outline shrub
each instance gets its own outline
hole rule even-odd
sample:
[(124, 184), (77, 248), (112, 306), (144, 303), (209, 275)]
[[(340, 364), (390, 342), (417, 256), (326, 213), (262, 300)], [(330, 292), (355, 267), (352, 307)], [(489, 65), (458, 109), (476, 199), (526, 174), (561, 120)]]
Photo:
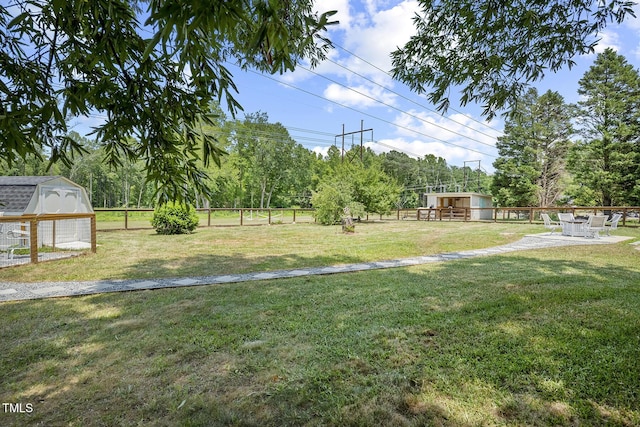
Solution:
[(349, 183), (336, 181), (332, 183), (328, 182), (320, 185), (319, 190), (312, 195), (311, 203), (315, 210), (314, 214), (317, 220), (320, 224), (329, 225), (341, 223), (344, 218), (345, 213), (344, 211), (345, 207), (349, 208), (352, 217), (356, 218), (366, 215), (366, 210), (363, 204), (353, 200), (353, 188)]
[(343, 183), (326, 183), (321, 185), (318, 191), (313, 194), (311, 199), (311, 203), (315, 210), (314, 213), (316, 220), (321, 224), (326, 225), (339, 224), (341, 221), (344, 207), (351, 201), (351, 188)]
[(167, 203), (156, 208), (151, 222), (157, 233), (166, 235), (181, 234), (187, 234), (193, 232), (198, 225), (199, 221), (195, 208), (189, 205), (176, 204), (172, 203)]

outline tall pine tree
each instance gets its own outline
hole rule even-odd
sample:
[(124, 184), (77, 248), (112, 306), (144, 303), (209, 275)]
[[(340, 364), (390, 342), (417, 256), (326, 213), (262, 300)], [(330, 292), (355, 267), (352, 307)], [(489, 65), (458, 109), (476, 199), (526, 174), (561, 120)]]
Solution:
[(565, 160), (573, 130), (571, 124), (571, 107), (565, 104), (561, 94), (549, 91), (539, 97), (536, 89), (530, 89), (521, 99), (505, 124), (504, 136), (498, 138), (497, 145), (500, 157), (493, 163), (496, 170), (492, 187), (492, 192), (501, 206), (550, 206), (556, 203), (563, 193), (563, 179), (565, 175)]
[(580, 133), (584, 139), (577, 143), (570, 159), (570, 166), (575, 175), (576, 181), (589, 189), (594, 198), (593, 203), (608, 206), (631, 204), (636, 206), (640, 200), (640, 76), (637, 70), (612, 49), (607, 49), (599, 55), (594, 63), (579, 82), (579, 94), (584, 98), (579, 104), (579, 122), (581, 126)]

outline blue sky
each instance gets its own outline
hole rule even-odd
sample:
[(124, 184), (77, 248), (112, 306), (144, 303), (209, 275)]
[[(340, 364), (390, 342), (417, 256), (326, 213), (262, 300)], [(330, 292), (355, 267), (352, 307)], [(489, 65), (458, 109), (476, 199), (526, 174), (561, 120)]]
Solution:
[[(417, 0), (323, 0), (316, 3), (319, 11), (338, 10), (336, 18), (341, 23), (329, 31), (328, 36), (339, 47), (329, 53), (329, 59), (311, 72), (301, 68), (292, 73), (267, 77), (232, 69), (240, 91), (238, 98), (247, 113), (265, 111), (272, 122), (279, 122), (289, 128), (291, 135), (308, 148), (325, 152), (334, 141), (341, 142), (335, 135), (341, 134), (343, 124), (346, 132), (359, 131), (363, 120), (364, 129), (374, 129), (365, 133), (364, 140), (376, 152), (394, 149), (413, 155), (433, 154), (444, 157), (450, 165), (463, 166), (465, 161), (481, 160), (481, 167), (489, 172), (493, 171), (492, 164), (496, 157), (495, 138), (504, 127), (500, 116), (489, 124), (482, 119), (480, 107), (471, 105), (460, 107), (457, 103), (443, 116), (425, 98), (417, 95), (382, 71), (391, 69), (390, 52), (402, 45), (415, 33), (411, 18), (418, 9)], [(640, 69), (640, 19), (631, 19), (621, 25), (608, 27), (601, 37), (597, 53), (611, 46), (636, 67)], [(578, 81), (597, 58), (595, 54), (576, 58), (577, 66), (548, 76), (533, 85), (542, 93), (549, 89), (557, 91), (569, 102), (578, 102)], [(353, 142), (360, 144), (359, 135), (355, 134)], [(640, 17), (640, 6), (635, 6), (636, 14)]]
[[(271, 122), (279, 122), (288, 128), (292, 137), (307, 148), (324, 153), (334, 142), (340, 147), (342, 140), (335, 135), (346, 133), (370, 128), (374, 131), (364, 133), (365, 144), (377, 152), (395, 149), (415, 157), (430, 154), (444, 157), (450, 165), (463, 166), (465, 161), (479, 161), (484, 171), (493, 172), (492, 162), (496, 159), (495, 141), (503, 128), (502, 118), (498, 117), (489, 124), (480, 116), (481, 108), (472, 104), (461, 108), (455, 101), (445, 116), (436, 111), (435, 107), (400, 83), (394, 81), (386, 72), (391, 69), (390, 52), (403, 45), (415, 32), (411, 19), (419, 9), (416, 0), (317, 0), (316, 7), (318, 11), (337, 10), (338, 14), (333, 17), (341, 22), (330, 29), (327, 35), (338, 47), (329, 53), (329, 59), (310, 72), (304, 65), (294, 72), (272, 76), (243, 71), (231, 65), (229, 67), (240, 92), (237, 96), (246, 113), (266, 112)], [(640, 18), (631, 18), (621, 25), (608, 27), (601, 37), (597, 53), (611, 46), (636, 67), (640, 69)], [(577, 66), (548, 76), (533, 85), (542, 93), (549, 89), (557, 91), (569, 102), (578, 102), (578, 81), (597, 58), (594, 54), (576, 58)], [(346, 138), (346, 145), (360, 144), (358, 134)], [(78, 131), (88, 122), (77, 119)], [(635, 6), (636, 15), (640, 16), (640, 6)]]

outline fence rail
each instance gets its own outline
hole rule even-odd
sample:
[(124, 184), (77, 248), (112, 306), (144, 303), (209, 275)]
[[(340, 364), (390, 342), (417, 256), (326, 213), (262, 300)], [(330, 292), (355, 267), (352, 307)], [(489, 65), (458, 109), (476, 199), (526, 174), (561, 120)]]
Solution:
[(89, 250), (94, 253), (96, 252), (96, 217), (94, 213), (68, 214), (34, 214), (15, 216), (0, 216), (0, 251), (5, 252), (0, 261), (0, 266), (4, 266), (31, 263), (37, 263), (42, 259), (53, 259), (73, 255), (79, 252)]
[[(549, 208), (533, 207), (485, 208), (423, 208), (397, 209), (386, 214), (367, 214), (362, 220), (407, 220), (450, 221), (520, 222), (541, 223), (540, 213), (548, 213), (552, 215), (562, 212), (570, 212), (577, 216), (591, 214), (619, 212), (622, 216), (621, 225), (637, 225), (640, 207), (601, 207), (553, 207)], [(249, 208), (201, 208), (196, 210), (200, 218), (199, 227), (224, 226), (245, 226), (274, 224), (315, 223), (314, 209), (290, 208), (255, 209)], [(120, 208), (122, 209), (96, 209), (98, 230), (129, 229), (139, 229), (152, 228), (151, 223), (153, 209)]]
[[(9, 216), (0, 216), (0, 254), (0, 267), (65, 257), (89, 250), (96, 253), (96, 230), (102, 230), (151, 228), (152, 209), (124, 209), (96, 209), (95, 213), (75, 214), (52, 214)], [(362, 220), (379, 220), (471, 221), (528, 223), (542, 223), (540, 213), (548, 213), (552, 216), (562, 212), (569, 212), (577, 216), (593, 214), (603, 214), (622, 213), (621, 226), (640, 226), (640, 207), (600, 207), (555, 207), (551, 208), (529, 207), (489, 208), (426, 208), (398, 209), (387, 214), (367, 214)], [(265, 209), (237, 208), (211, 208), (209, 209), (197, 209), (201, 227), (222, 226), (244, 226), (270, 224), (303, 223), (315, 223), (314, 209), (283, 208)]]
[[(243, 226), (272, 224), (301, 223), (314, 223), (313, 209), (295, 208), (273, 208), (269, 209), (235, 208), (200, 208), (196, 210), (199, 217), (199, 227), (224, 226)], [(151, 221), (153, 214), (153, 209), (103, 209), (95, 209), (99, 230), (126, 229), (137, 229), (152, 228)]]

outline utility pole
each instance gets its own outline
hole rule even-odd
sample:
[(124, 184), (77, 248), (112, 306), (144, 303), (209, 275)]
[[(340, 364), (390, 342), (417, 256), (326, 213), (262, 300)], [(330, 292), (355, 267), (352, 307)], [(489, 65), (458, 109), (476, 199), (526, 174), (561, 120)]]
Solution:
[(477, 168), (478, 173), (477, 180), (478, 178), (477, 187), (477, 192), (480, 192), (481, 170), (481, 165), (480, 167), (481, 161), (479, 160), (475, 160), (473, 161), (464, 161), (464, 165), (463, 169), (464, 175), (464, 186), (463, 191), (467, 192), (467, 182), (468, 180), (466, 167), (467, 163), (477, 163), (478, 165), (478, 170)]
[(342, 142), (342, 162), (344, 162), (344, 155), (345, 151), (344, 144), (344, 140), (345, 136), (349, 135), (360, 134), (360, 157), (361, 163), (363, 160), (363, 138), (364, 132), (371, 132), (371, 140), (373, 140), (373, 129), (364, 129), (363, 120), (361, 120), (361, 130), (357, 131), (345, 133), (345, 124), (342, 125), (342, 133), (335, 136), (336, 138), (341, 136)]

